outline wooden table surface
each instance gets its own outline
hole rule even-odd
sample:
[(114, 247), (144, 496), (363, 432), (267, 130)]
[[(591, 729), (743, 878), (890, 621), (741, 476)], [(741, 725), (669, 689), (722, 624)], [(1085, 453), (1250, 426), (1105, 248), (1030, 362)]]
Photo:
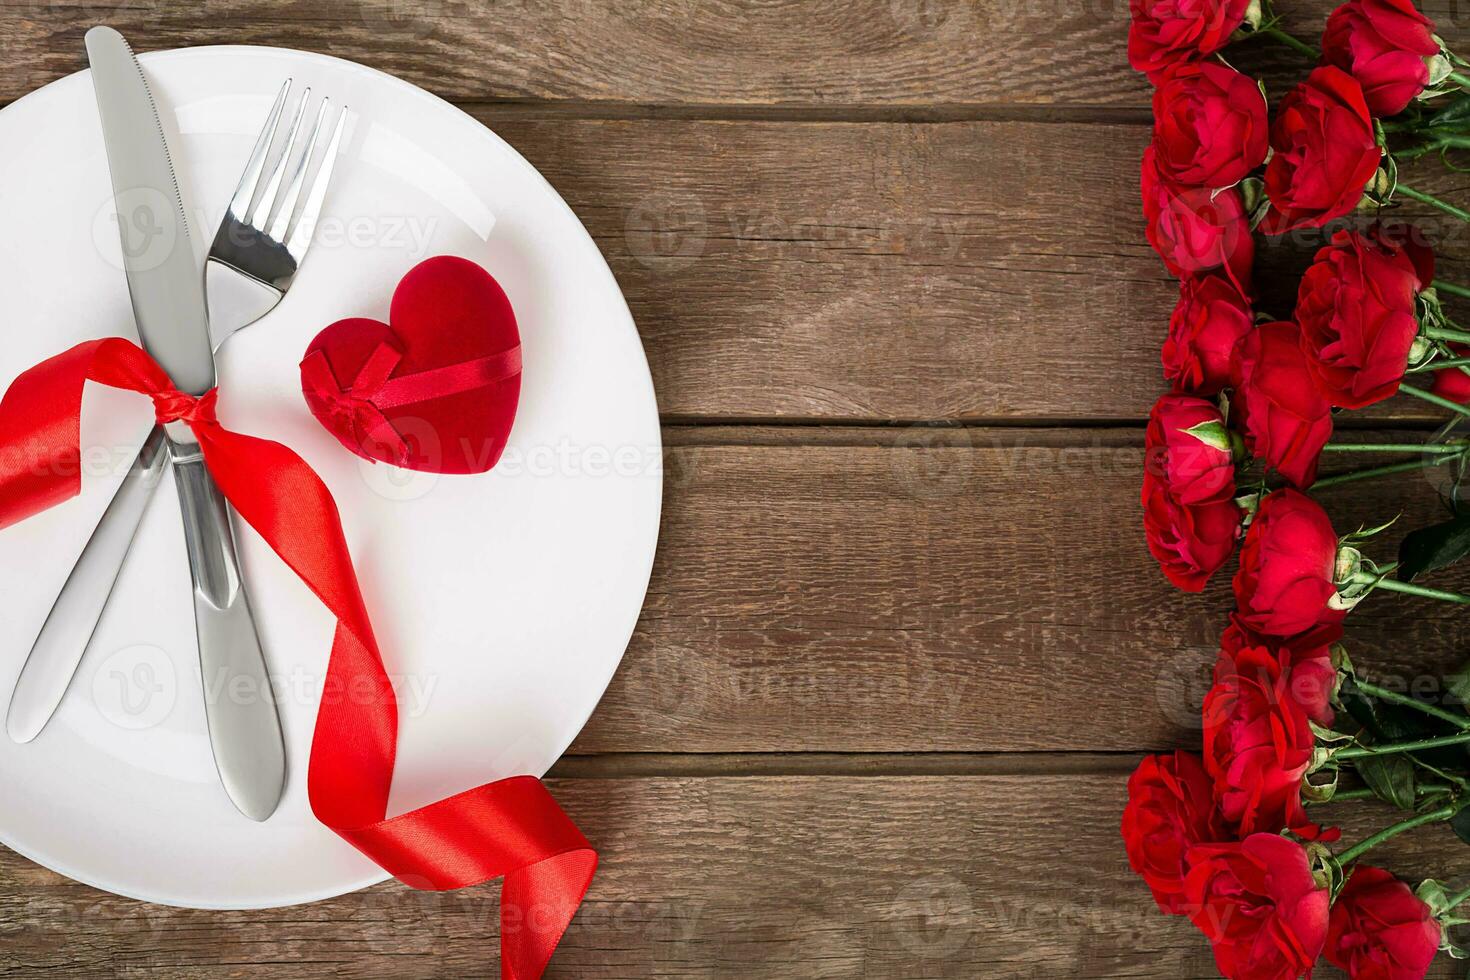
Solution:
[[(1197, 598), (1170, 591), (1144, 551), (1138, 506), (1143, 416), (1162, 388), (1157, 355), (1175, 288), (1143, 239), (1135, 181), (1149, 130), (1149, 87), (1125, 64), (1126, 0), (319, 0), (286, 4), (247, 0), (0, 0), (1, 102), (83, 67), (82, 32), (97, 21), (120, 27), (141, 50), (239, 41), (322, 51), (386, 70), (464, 106), (528, 157), (571, 204), (605, 253), (629, 301), (652, 363), (668, 450), (665, 520), (646, 609), (620, 672), (551, 785), (602, 853), (602, 868), (549, 973), (559, 977), (1213, 977), (1207, 946), (1186, 922), (1162, 918), (1126, 865), (1117, 830), (1126, 774), (1144, 751), (1198, 745), (1198, 704), (1229, 596), (1221, 582)], [(391, 884), (305, 908), (236, 914), (165, 909), (107, 896), (0, 851), (0, 977), (420, 977), (497, 975), (495, 888), (429, 895)], [(1408, 666), (1451, 663), (1464, 650), (1450, 612), (1410, 601), (1363, 607), (1351, 633), (1355, 659)], [(1431, 831), (1397, 849), (1401, 866), (1453, 877), (1470, 872), (1470, 851)], [(1339, 526), (1399, 509), (1402, 486), (1330, 501)], [(1279, 95), (1303, 67), (1264, 47), (1238, 58)], [(1451, 45), (1470, 51), (1470, 13), (1455, 0), (1425, 3)], [(1288, 27), (1311, 36), (1331, 2), (1282, 2)], [(1465, 201), (1470, 180), (1431, 169), (1415, 183)], [(1438, 222), (1448, 266), (1470, 260), (1464, 229)], [(1417, 406), (1392, 404), (1371, 427), (1424, 427)], [(1404, 506), (1422, 518), (1433, 504), (1421, 493)]]

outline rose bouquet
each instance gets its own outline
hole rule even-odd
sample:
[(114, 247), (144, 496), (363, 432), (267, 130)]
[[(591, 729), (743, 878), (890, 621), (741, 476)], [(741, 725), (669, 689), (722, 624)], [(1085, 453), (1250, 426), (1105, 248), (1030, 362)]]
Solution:
[[(1436, 279), (1434, 255), (1422, 229), (1387, 218), (1406, 199), (1470, 222), (1470, 212), (1404, 183), (1401, 164), (1470, 148), (1470, 65), (1449, 50), (1411, 0), (1348, 0), (1328, 17), (1318, 48), (1286, 33), (1264, 0), (1131, 0), (1130, 62), (1154, 83), (1154, 134), (1142, 161), (1141, 188), (1147, 240), (1179, 282), (1179, 295), (1162, 348), (1163, 375), (1171, 387), (1149, 414), (1142, 496), (1147, 546), (1172, 584), (1197, 592), (1236, 555), (1235, 609), (1223, 627), (1211, 688), (1202, 703), (1203, 751), (1147, 757), (1130, 779), (1122, 830), (1129, 860), (1166, 914), (1187, 916), (1210, 940), (1220, 972), (1231, 978), (1307, 977), (1322, 957), (1359, 979), (1402, 980), (1424, 976), (1438, 952), (1464, 958), (1449, 932), (1470, 920), (1470, 889), (1456, 893), (1432, 879), (1413, 887), (1365, 860), (1376, 845), (1417, 827), (1442, 822), (1470, 842), (1470, 671), (1447, 679), (1448, 696), (1432, 702), (1377, 683), (1368, 665), (1353, 666), (1345, 643), (1352, 610), (1370, 597), (1394, 593), (1470, 606), (1470, 597), (1423, 584), (1418, 579), (1470, 556), (1470, 507), (1459, 487), (1470, 466), (1470, 442), (1455, 425), (1470, 413), (1470, 333), (1448, 317), (1440, 297), (1470, 298), (1470, 290)], [(1392, 557), (1375, 538), (1387, 525), (1340, 533), (1311, 490), (1428, 468), (1450, 475), (1442, 492), (1450, 519), (1409, 533)], [(1253, 280), (1258, 238), (1318, 231), (1322, 242), (1300, 282), (1289, 320), (1259, 311)], [(1352, 442), (1334, 434), (1334, 417), (1398, 396), (1419, 399), (1449, 420), (1423, 443)], [(1270, 106), (1265, 87), (1226, 62), (1227, 45), (1274, 40), (1304, 55), (1301, 82)], [(1320, 803), (1373, 797), (1404, 811), (1380, 831), (1354, 842), (1320, 820)], [(1391, 461), (1318, 478), (1325, 455), (1397, 454)]]

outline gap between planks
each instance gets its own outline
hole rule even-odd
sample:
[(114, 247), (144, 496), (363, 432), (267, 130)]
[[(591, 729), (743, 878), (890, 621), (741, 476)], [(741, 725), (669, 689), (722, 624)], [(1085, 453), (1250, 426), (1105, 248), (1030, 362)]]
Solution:
[[(921, 105), (868, 105), (858, 104), (831, 106), (684, 104), (647, 104), (615, 101), (479, 100), (451, 102), (459, 109), (479, 119), (633, 121), (662, 120), (698, 122), (763, 122), (805, 124), (946, 124), (988, 122), (1013, 122), (1152, 126), (1152, 111), (1145, 108), (1096, 105), (992, 104)], [(15, 100), (0, 100), (1, 110)]]
[(886, 778), (952, 776), (1071, 776), (1128, 774), (1136, 767), (1142, 752), (1114, 752), (849, 753), (839, 752), (751, 753), (611, 753), (583, 756), (567, 755), (556, 763), (546, 777), (553, 779), (625, 779), (659, 777), (676, 778), (863, 777)]
[[(1147, 420), (977, 420), (973, 422), (945, 422), (876, 420), (834, 424), (828, 419), (820, 422), (789, 419), (734, 423), (728, 420), (700, 423), (666, 420), (661, 428), (665, 448), (765, 447), (829, 447), (919, 449), (959, 448), (964, 449), (1059, 448), (1076, 449), (1142, 448)], [(1352, 431), (1369, 440), (1398, 441), (1418, 437), (1439, 427), (1435, 422), (1353, 420), (1353, 424), (1339, 425), (1339, 431)]]

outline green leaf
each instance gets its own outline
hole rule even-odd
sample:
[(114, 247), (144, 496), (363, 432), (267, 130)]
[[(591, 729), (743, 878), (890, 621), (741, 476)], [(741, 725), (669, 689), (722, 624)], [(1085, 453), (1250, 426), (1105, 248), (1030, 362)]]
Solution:
[(1388, 755), (1380, 757), (1367, 757), (1357, 760), (1354, 767), (1359, 775), (1378, 798), (1400, 809), (1413, 811), (1416, 803), (1416, 771), (1412, 762), (1404, 755)]
[(1448, 823), (1453, 832), (1463, 841), (1470, 845), (1470, 808), (1460, 810)]
[(1398, 577), (1404, 581), (1411, 581), (1419, 575), (1453, 565), (1470, 555), (1470, 513), (1460, 513), (1449, 521), (1416, 530), (1406, 536), (1400, 546)]

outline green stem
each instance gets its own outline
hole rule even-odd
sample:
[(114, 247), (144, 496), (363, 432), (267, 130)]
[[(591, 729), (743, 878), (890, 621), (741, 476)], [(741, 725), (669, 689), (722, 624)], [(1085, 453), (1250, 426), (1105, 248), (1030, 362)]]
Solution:
[(1320, 52), (1315, 48), (1274, 26), (1269, 26), (1262, 29), (1259, 33), (1291, 48), (1309, 58), (1315, 60), (1320, 57)]
[(1470, 597), (1462, 594), (1440, 590), (1387, 578), (1366, 572), (1360, 572), (1349, 580), (1354, 584), (1371, 586), (1377, 588), (1464, 605), (1470, 605)]
[(1470, 298), (1470, 288), (1454, 284), (1440, 280), (1434, 280), (1433, 287), (1438, 291), (1465, 298)]
[[(1370, 787), (1361, 787), (1356, 789), (1337, 791), (1324, 805), (1332, 803), (1376, 799), (1377, 795)], [(1421, 785), (1416, 787), (1416, 795), (1427, 797), (1446, 795), (1453, 792), (1453, 787), (1437, 785)]]
[(1457, 734), (1407, 742), (1399, 742), (1370, 746), (1355, 746), (1335, 751), (1332, 755), (1333, 761), (1348, 761), (1353, 759), (1422, 751), (1462, 744), (1470, 742), (1470, 732), (1462, 732)]
[(1439, 327), (1425, 327), (1419, 332), (1430, 339), (1450, 341), (1461, 343), (1470, 343), (1470, 332), (1458, 329)]
[(1400, 384), (1400, 391), (1463, 416), (1470, 417), (1470, 409), (1450, 400), (1426, 390), (1405, 384)]
[(1406, 374), (1417, 374), (1455, 368), (1461, 368), (1470, 367), (1470, 357), (1454, 357), (1452, 358), (1443, 358), (1431, 361), (1419, 366), (1407, 369)]
[(1454, 461), (1460, 457), (1456, 455), (1444, 454), (1421, 460), (1416, 460), (1353, 471), (1322, 478), (1313, 483), (1312, 490), (1318, 490), (1363, 479), (1367, 479), (1430, 468)]
[(1446, 911), (1453, 909), (1470, 899), (1470, 889), (1467, 889), (1451, 897), (1448, 901)]
[[(1403, 184), (1398, 184), (1395, 190), (1395, 194), (1402, 194), (1409, 198), (1435, 207), (1448, 214), (1470, 223), (1470, 213), (1458, 207), (1433, 196), (1416, 190)], [(1453, 145), (1443, 141), (1439, 141), (1443, 145)]]
[(1439, 708), (1403, 694), (1385, 689), (1358, 679), (1354, 679), (1355, 688), (1371, 697), (1383, 701), (1411, 708), (1446, 722), (1462, 730), (1470, 730), (1470, 718), (1462, 714), (1458, 714)]
[(1330, 443), (1322, 446), (1322, 451), (1353, 452), (1391, 452), (1441, 454), (1456, 454), (1465, 452), (1465, 447), (1457, 445), (1413, 444), (1368, 444)]
[(1365, 839), (1337, 856), (1339, 864), (1346, 866), (1373, 848), (1399, 834), (1424, 825), (1450, 819), (1459, 812), (1460, 807), (1459, 803), (1450, 803), (1431, 811), (1407, 819)]
[(1470, 137), (1453, 134), (1437, 133), (1431, 131), (1421, 135), (1434, 138), (1429, 141), (1405, 148), (1394, 150), (1392, 156), (1399, 162), (1414, 160), (1437, 151), (1470, 148)]
[(1446, 77), (1450, 80), (1454, 82), (1462, 88), (1470, 90), (1470, 78), (1465, 75), (1458, 72), (1452, 72)]

